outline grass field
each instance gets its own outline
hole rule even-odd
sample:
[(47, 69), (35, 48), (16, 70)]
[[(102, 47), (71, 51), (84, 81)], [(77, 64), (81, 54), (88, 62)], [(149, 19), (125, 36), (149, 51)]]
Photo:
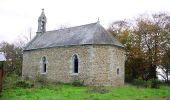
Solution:
[[(4, 83), (6, 84), (0, 96), (0, 100), (170, 100), (170, 87), (166, 86), (161, 86), (161, 88), (160, 89), (142, 88), (138, 88), (135, 86), (129, 85), (127, 84), (121, 87), (81, 87), (65, 84), (55, 84), (37, 85), (31, 88), (23, 88), (15, 86), (10, 79)], [(7, 82), (10, 81), (10, 84)]]

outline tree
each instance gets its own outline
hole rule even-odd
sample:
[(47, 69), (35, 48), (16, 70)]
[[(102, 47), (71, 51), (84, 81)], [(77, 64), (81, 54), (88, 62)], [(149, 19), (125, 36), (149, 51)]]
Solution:
[(112, 33), (113, 36), (117, 38), (115, 39), (118, 39), (123, 45), (124, 43), (125, 47), (127, 42), (128, 44), (127, 40), (128, 42), (130, 31), (131, 31), (130, 28), (130, 22), (129, 22), (126, 20), (119, 20), (121, 21), (116, 21), (112, 23), (108, 29), (109, 32)]
[(162, 70), (162, 73), (158, 73), (158, 75), (160, 75), (165, 81), (166, 82), (170, 82), (169, 78), (170, 72), (170, 49), (168, 50), (167, 50), (163, 56), (163, 58), (161, 64), (159, 68), (163, 69)]
[[(169, 47), (170, 45), (167, 39), (166, 38), (167, 33), (170, 31), (170, 16), (166, 13), (157, 13), (159, 14), (154, 14), (150, 16), (145, 16), (139, 17), (131, 22), (117, 21), (112, 23), (108, 30), (122, 43), (125, 45), (126, 54), (127, 58), (125, 66), (125, 75), (127, 78), (132, 80), (136, 78), (141, 78), (145, 80), (152, 79), (152, 78), (156, 79), (157, 77), (156, 73), (156, 69), (160, 64), (164, 64), (160, 62), (162, 61), (166, 58), (164, 54)], [(165, 69), (165, 64), (164, 67)]]
[(6, 55), (7, 61), (5, 62), (5, 66), (4, 68), (5, 74), (10, 74), (14, 72), (18, 74), (19, 75), (21, 75), (22, 69), (22, 48), (18, 47), (13, 44), (10, 44), (6, 42), (1, 42), (0, 45), (0, 51), (5, 53)]
[(162, 34), (164, 35), (164, 39), (163, 37), (164, 41), (161, 45), (162, 49), (163, 48), (162, 52), (163, 50), (162, 54), (161, 65), (158, 67), (162, 69), (162, 73), (158, 73), (158, 75), (162, 76), (162, 78), (166, 81), (164, 82), (170, 83), (169, 77), (170, 79), (169, 74), (170, 76), (170, 41), (169, 43), (170, 39), (170, 33), (166, 33), (168, 34)]

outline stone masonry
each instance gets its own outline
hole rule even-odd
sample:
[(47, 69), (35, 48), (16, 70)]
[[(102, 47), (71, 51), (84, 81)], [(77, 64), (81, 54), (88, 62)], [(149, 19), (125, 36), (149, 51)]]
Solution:
[[(39, 49), (28, 51), (24, 51), (23, 58), (23, 65), (22, 74), (23, 78), (35, 79), (39, 76), (42, 77), (40, 76), (46, 77), (47, 81), (52, 82), (57, 82), (70, 83), (76, 80), (82, 81), (85, 85), (102, 86), (119, 86), (124, 84), (124, 64), (125, 58), (124, 49), (122, 48), (110, 45), (81, 45), (77, 46), (68, 46), (58, 47)], [(40, 62), (42, 57), (46, 56), (48, 62), (47, 65), (47, 73), (45, 74), (40, 73), (40, 67), (41, 63)], [(75, 74), (74, 72), (73, 74), (73, 56), (75, 53), (78, 57), (79, 61), (79, 72)], [(119, 74), (117, 74), (117, 69), (119, 69)]]

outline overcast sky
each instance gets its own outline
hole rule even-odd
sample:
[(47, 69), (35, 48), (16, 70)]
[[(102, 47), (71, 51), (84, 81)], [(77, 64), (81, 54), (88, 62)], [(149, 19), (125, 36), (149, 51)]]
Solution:
[(110, 23), (116, 20), (122, 20), (126, 18), (127, 19), (135, 17), (140, 14), (146, 13), (165, 12), (169, 12), (170, 10), (170, 0), (0, 0), (0, 42), (5, 41), (12, 43), (19, 37), (21, 37), (24, 35), (28, 35), (29, 29), (31, 28), (34, 33), (37, 31), (38, 24), (38, 17), (39, 17), (41, 13), (41, 9), (44, 8), (47, 19), (47, 31), (50, 30), (56, 29), (61, 25), (75, 26), (80, 25), (96, 22), (97, 22), (98, 18), (99, 17), (101, 25), (103, 25), (106, 29)]

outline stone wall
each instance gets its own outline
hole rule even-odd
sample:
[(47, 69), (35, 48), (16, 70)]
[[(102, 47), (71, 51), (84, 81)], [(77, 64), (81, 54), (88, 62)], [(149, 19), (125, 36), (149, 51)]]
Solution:
[[(46, 78), (48, 80), (46, 81), (58, 82), (62, 82), (67, 83), (75, 81), (73, 80), (78, 80), (83, 81), (85, 85), (105, 85), (112, 86), (123, 85), (124, 83), (124, 64), (125, 58), (123, 49), (112, 46), (90, 45), (86, 45), (84, 46), (76, 46), (64, 47), (52, 48), (35, 50), (29, 51), (25, 51), (23, 55), (23, 65), (22, 74), (23, 78), (27, 77), (30, 79), (35, 79), (42, 76)], [(41, 59), (44, 55), (47, 59), (48, 60), (47, 69), (47, 73), (42, 75), (40, 72)], [(77, 74), (73, 73), (73, 61), (72, 57), (74, 54), (78, 55), (79, 61), (79, 73)], [(120, 70), (120, 72), (118, 76), (116, 71), (118, 67)]]

